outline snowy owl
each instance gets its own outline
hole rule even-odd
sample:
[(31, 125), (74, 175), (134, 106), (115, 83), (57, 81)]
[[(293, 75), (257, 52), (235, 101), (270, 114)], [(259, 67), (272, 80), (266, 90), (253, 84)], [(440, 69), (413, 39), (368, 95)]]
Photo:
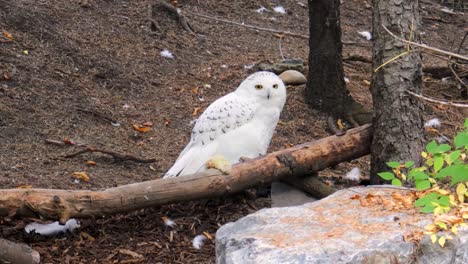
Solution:
[(241, 157), (250, 158), (255, 158), (266, 153), (286, 100), (286, 88), (282, 80), (274, 73), (262, 71), (251, 75), (244, 80), (235, 91), (218, 99), (209, 106), (197, 120), (192, 132), (190, 141), (181, 153), (175, 163), (164, 176), (164, 178), (188, 175), (202, 171), (206, 169), (205, 164), (211, 157), (220, 156), (231, 164), (238, 163)]

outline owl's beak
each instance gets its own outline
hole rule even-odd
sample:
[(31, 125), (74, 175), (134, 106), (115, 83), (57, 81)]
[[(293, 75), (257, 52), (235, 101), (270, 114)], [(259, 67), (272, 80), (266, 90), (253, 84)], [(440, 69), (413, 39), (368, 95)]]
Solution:
[(270, 92), (268, 90), (267, 94), (267, 98), (269, 101), (270, 97)]

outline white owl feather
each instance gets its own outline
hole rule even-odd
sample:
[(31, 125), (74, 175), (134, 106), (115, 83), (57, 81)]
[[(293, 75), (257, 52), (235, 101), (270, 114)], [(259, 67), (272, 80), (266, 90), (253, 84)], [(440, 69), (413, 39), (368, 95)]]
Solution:
[(235, 91), (218, 99), (209, 106), (197, 120), (192, 132), (190, 141), (181, 153), (175, 163), (163, 178), (187, 175), (205, 170), (205, 163), (212, 157), (218, 155), (223, 157), (232, 164), (237, 163), (241, 157), (254, 158), (266, 153), (286, 99), (286, 89), (281, 79), (273, 73), (267, 72), (257, 72), (245, 79)]

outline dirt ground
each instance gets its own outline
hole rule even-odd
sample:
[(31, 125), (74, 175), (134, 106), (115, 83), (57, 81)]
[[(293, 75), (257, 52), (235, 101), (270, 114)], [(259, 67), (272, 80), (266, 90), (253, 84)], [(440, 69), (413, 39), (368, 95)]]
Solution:
[[(247, 76), (252, 65), (262, 61), (280, 62), (279, 40), (275, 35), (198, 17), (190, 13), (197, 13), (258, 26), (308, 34), (307, 0), (237, 1), (214, 0), (202, 1), (179, 1), (178, 5), (186, 12), (197, 35), (187, 33), (172, 15), (161, 9), (155, 9), (152, 18), (159, 28), (149, 28), (148, 6), (155, 1), (87, 0), (75, 1), (43, 0), (0, 0), (0, 79), (0, 188), (31, 186), (36, 188), (89, 189), (93, 190), (159, 178), (169, 168), (189, 139), (192, 122), (197, 116), (196, 108), (204, 109), (217, 98), (231, 91)], [(26, 242), (41, 254), (44, 263), (214, 263), (214, 241), (209, 241), (201, 250), (193, 249), (191, 239), (204, 231), (214, 234), (218, 227), (269, 205), (268, 196), (264, 194), (254, 198), (241, 195), (153, 208), (107, 218), (84, 221), (80, 232), (52, 238), (28, 237), (21, 230), (31, 220), (0, 219), (1, 236), (11, 240)], [(288, 100), (272, 142), (271, 151), (327, 136), (325, 117), (307, 106), (303, 101), (304, 86), (288, 87)], [(467, 16), (460, 13), (451, 14), (442, 12), (438, 1), (421, 1), (421, 13), (423, 20), (422, 42), (438, 48), (455, 51), (467, 29)], [(343, 40), (366, 44), (344, 46), (344, 57), (351, 53), (371, 57), (371, 45), (356, 32), (371, 30), (371, 0), (345, 0), (342, 9)], [(345, 65), (345, 72), (350, 81), (347, 86), (357, 101), (370, 108), (372, 103), (366, 80), (370, 80), (371, 64), (349, 61)], [(62, 140), (66, 138), (81, 143), (157, 161), (151, 164), (130, 161), (120, 162), (105, 154), (89, 153), (70, 158), (62, 157), (77, 150), (45, 143), (45, 139)], [(443, 123), (442, 133), (453, 135), (468, 112), (438, 105), (426, 105), (426, 118), (439, 117)], [(463, 99), (453, 77), (446, 80), (425, 75), (425, 94), (448, 100)], [(307, 60), (308, 44), (306, 39), (286, 37), (281, 41), (285, 58), (300, 58)], [(324, 176), (342, 177), (352, 166), (358, 166), (368, 177), (368, 157), (323, 171)], [(447, 66), (446, 60), (424, 54), (424, 66)], [(90, 177), (90, 182), (75, 183), (71, 174), (85, 171)], [(153, 126), (145, 133), (136, 132), (131, 125), (152, 122)], [(161, 219), (165, 215), (178, 223), (175, 228), (165, 227)], [(278, 5), (284, 6), (288, 14), (275, 13), (271, 10)], [(164, 48), (176, 56), (172, 59), (159, 56)], [(135, 258), (124, 249), (141, 254), (144, 258)], [(262, 5), (269, 11), (261, 13), (255, 11)], [(96, 161), (96, 166), (87, 165), (88, 160)], [(466, 45), (459, 52), (467, 55)]]

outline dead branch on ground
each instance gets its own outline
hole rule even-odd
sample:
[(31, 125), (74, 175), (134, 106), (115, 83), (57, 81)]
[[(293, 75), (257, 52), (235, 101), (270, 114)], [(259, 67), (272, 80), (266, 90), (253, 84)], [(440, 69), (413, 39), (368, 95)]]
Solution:
[(0, 263), (16, 263), (33, 264), (40, 263), (40, 254), (25, 244), (16, 243), (0, 238)]
[[(190, 22), (188, 18), (184, 15), (181, 9), (174, 6), (170, 4), (163, 0), (158, 0), (156, 4), (162, 7), (167, 11), (172, 14), (176, 16), (178, 19), (179, 24), (181, 25), (183, 29), (190, 33), (194, 34), (194, 32), (193, 28), (190, 24)], [(152, 16), (152, 10), (151, 12), (151, 18)], [(151, 11), (152, 9), (153, 5), (152, 7), (151, 5)], [(154, 25), (157, 26), (157, 23)], [(150, 21), (153, 19), (149, 18), (151, 19)]]
[(83, 144), (79, 144), (67, 139), (63, 141), (52, 140), (46, 138), (45, 143), (60, 146), (72, 146), (82, 148), (82, 149), (78, 151), (64, 156), (66, 158), (72, 158), (85, 153), (92, 152), (96, 152), (106, 154), (111, 156), (115, 159), (121, 161), (125, 161), (127, 160), (142, 163), (152, 163), (156, 162), (156, 159), (144, 159), (133, 156), (133, 155), (118, 153), (114, 151), (88, 146)]
[(444, 105), (452, 106), (462, 108), (468, 108), (468, 101), (467, 104), (451, 102), (449, 101), (444, 101), (437, 99), (431, 98), (426, 96), (420, 95), (408, 90), (405, 90), (405, 92), (413, 96), (422, 100), (427, 101), (433, 103)]
[(331, 166), (363, 156), (370, 152), (370, 146), (372, 131), (370, 124), (346, 131), (342, 136), (332, 136), (279, 151), (242, 163), (234, 165), (229, 175), (213, 170), (188, 176), (179, 177), (149, 181), (120, 186), (100, 191), (80, 190), (28, 189), (12, 189), (0, 190), (0, 217), (39, 217), (51, 219), (58, 219), (63, 224), (70, 218), (81, 218), (98, 217), (167, 204), (206, 198), (210, 198), (241, 191), (262, 184), (267, 184), (282, 179), (286, 180), (319, 171)]
[[(189, 12), (189, 14), (202, 18), (209, 20), (211, 20), (224, 23), (243, 27), (256, 30), (273, 33), (280, 35), (285, 35), (298, 38), (305, 39), (309, 39), (309, 35), (305, 34), (300, 34), (288, 31), (277, 30), (273, 29), (260, 27), (243, 23), (240, 23), (228, 20), (218, 18), (210, 16), (192, 12)], [(371, 44), (369, 43), (356, 42), (342, 41), (342, 44), (348, 45), (367, 46), (371, 46)]]

